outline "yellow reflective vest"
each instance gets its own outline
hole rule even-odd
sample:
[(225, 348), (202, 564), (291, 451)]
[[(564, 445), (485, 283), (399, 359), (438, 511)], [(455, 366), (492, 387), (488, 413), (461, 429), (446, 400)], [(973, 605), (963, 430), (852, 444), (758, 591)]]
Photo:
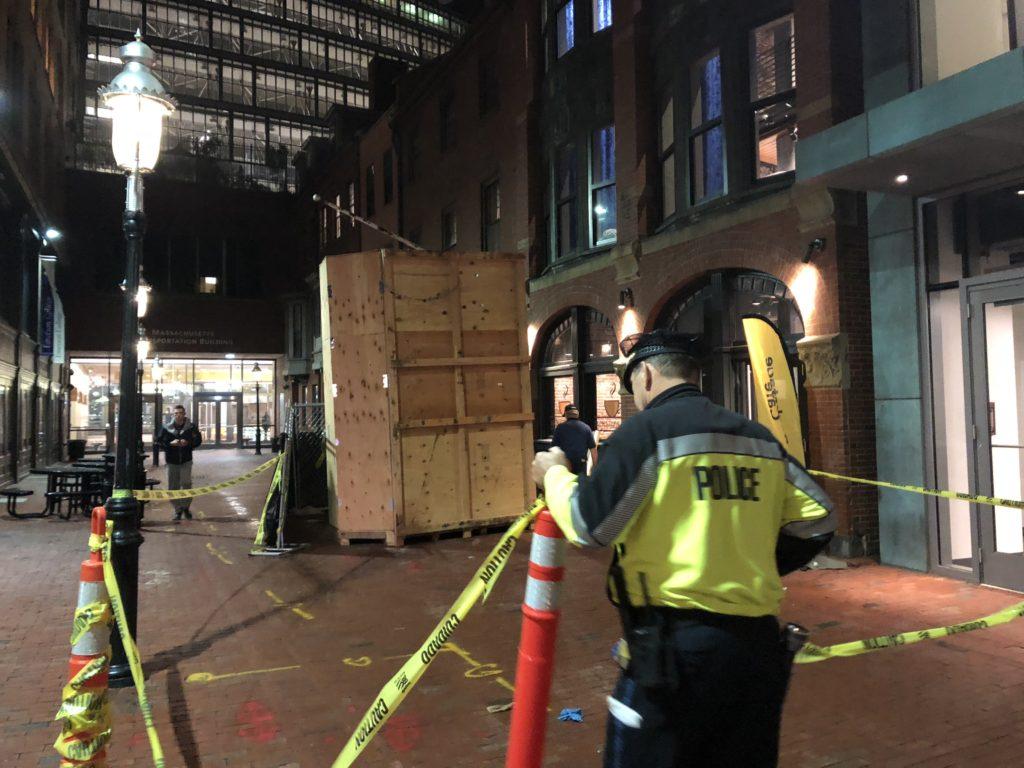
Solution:
[(766, 428), (712, 403), (691, 385), (680, 385), (664, 392), (641, 413), (626, 421), (604, 444), (592, 476), (578, 478), (563, 467), (551, 468), (545, 478), (545, 498), (555, 519), (569, 540), (580, 546), (615, 545), (624, 576), (630, 604), (701, 609), (717, 613), (741, 616), (778, 615), (783, 593), (776, 552), (789, 546), (802, 563), (810, 560), (831, 537), (834, 527), (831, 502), (802, 466), (789, 456)]

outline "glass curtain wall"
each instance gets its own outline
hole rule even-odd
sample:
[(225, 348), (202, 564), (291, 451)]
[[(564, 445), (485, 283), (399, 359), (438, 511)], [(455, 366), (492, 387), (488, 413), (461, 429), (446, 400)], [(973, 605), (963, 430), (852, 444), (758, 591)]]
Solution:
[[(156, 427), (172, 420), (174, 407), (181, 404), (203, 434), (207, 447), (247, 447), (255, 444), (257, 423), (262, 430), (261, 439), (266, 443), (276, 435), (277, 413), (276, 361), (269, 359), (215, 359), (163, 358), (158, 366), (153, 358), (143, 364), (142, 392), (144, 417), (143, 434), (147, 443)], [(88, 452), (105, 452), (113, 449), (116, 433), (119, 390), (120, 358), (76, 358), (71, 360), (73, 393), (71, 399), (70, 438), (85, 440)], [(257, 386), (259, 390), (259, 413), (257, 417)], [(257, 373), (252, 370), (257, 363), (261, 370)]]

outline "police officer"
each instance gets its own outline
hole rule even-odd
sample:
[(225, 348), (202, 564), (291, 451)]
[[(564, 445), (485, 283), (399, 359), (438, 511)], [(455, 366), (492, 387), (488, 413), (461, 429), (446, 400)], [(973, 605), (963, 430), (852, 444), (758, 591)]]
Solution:
[(663, 331), (631, 336), (621, 343), (620, 374), (640, 413), (624, 422), (605, 444), (602, 459), (589, 478), (572, 475), (563, 454), (556, 449), (536, 455), (532, 474), (543, 490), (551, 512), (568, 539), (579, 546), (615, 546), (607, 591), (621, 613), (630, 660), (609, 702), (604, 767), (640, 767), (763, 768), (777, 765), (781, 712), (794, 651), (793, 625), (781, 632), (777, 618), (783, 593), (780, 576), (806, 564), (828, 543), (834, 531), (830, 500), (799, 463), (790, 457), (766, 428), (709, 401), (699, 390), (699, 352), (694, 339)]

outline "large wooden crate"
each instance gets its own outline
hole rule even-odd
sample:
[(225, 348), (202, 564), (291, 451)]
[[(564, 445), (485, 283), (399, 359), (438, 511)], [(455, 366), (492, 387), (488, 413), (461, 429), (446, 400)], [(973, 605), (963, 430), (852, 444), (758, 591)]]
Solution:
[(529, 476), (529, 462), (532, 455), (532, 422), (526, 320), (526, 258), (517, 254), (387, 251), (329, 256), (321, 263), (320, 274), (327, 430), (330, 520), (343, 540), (382, 539), (395, 546), (411, 535), (488, 526), (509, 520), (522, 512), (534, 492)]

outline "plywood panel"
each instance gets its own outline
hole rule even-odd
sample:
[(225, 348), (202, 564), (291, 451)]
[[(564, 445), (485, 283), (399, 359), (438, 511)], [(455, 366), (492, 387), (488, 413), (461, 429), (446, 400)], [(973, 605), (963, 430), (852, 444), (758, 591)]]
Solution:
[(486, 520), (512, 516), (520, 513), (525, 505), (525, 501), (519, 490), (522, 486), (524, 463), (527, 459), (522, 450), (522, 433), (526, 426), (500, 426), (483, 429), (474, 428), (467, 430), (467, 438), (472, 491), (471, 500), (473, 520)]
[(519, 366), (478, 366), (464, 369), (466, 416), (494, 416), (519, 413), (523, 412), (522, 394), (520, 388)]
[(398, 417), (400, 421), (447, 418), (454, 419), (457, 414), (456, 406), (455, 371), (451, 368), (434, 368), (404, 370), (398, 373), (398, 392), (399, 410)]
[(450, 358), (454, 354), (453, 335), (450, 330), (442, 331), (408, 332), (396, 332), (396, 356), (398, 361)]
[(382, 296), (369, 285), (379, 273), (373, 262), (360, 255), (328, 260), (326, 266), (328, 311), (330, 316), (329, 335), (323, 342), (330, 352), (330, 381), (324, 395), (332, 400), (335, 465), (335, 507), (331, 518), (340, 530), (393, 530), (395, 526), (391, 443), (388, 431), (390, 416), (383, 376), (388, 370), (385, 356), (386, 340)]
[(459, 277), (461, 290), (463, 327), (467, 331), (516, 329), (517, 324), (517, 301), (523, 298), (524, 288), (515, 284), (516, 275), (515, 262), (504, 260), (466, 259), (459, 267)]
[(403, 530), (414, 530), (418, 531), (440, 529), (457, 520), (458, 498), (458, 458), (460, 453), (464, 453), (464, 439), (459, 430), (454, 429), (422, 431), (401, 436), (404, 497), (404, 521)]
[(332, 337), (331, 380), (338, 385), (337, 396), (332, 398), (336, 464), (337, 514), (331, 518), (341, 533), (381, 532), (401, 535), (471, 525), (473, 520), (488, 521), (518, 516), (530, 495), (527, 467), (532, 441), (525, 303), (525, 258), (517, 255), (377, 251), (329, 257), (323, 271), (332, 285), (324, 325), (325, 346)]
[(457, 289), (448, 260), (421, 256), (415, 257), (402, 255), (393, 257), (391, 263), (392, 282), (389, 288), (394, 307), (396, 333), (452, 330), (453, 323), (447, 299)]

